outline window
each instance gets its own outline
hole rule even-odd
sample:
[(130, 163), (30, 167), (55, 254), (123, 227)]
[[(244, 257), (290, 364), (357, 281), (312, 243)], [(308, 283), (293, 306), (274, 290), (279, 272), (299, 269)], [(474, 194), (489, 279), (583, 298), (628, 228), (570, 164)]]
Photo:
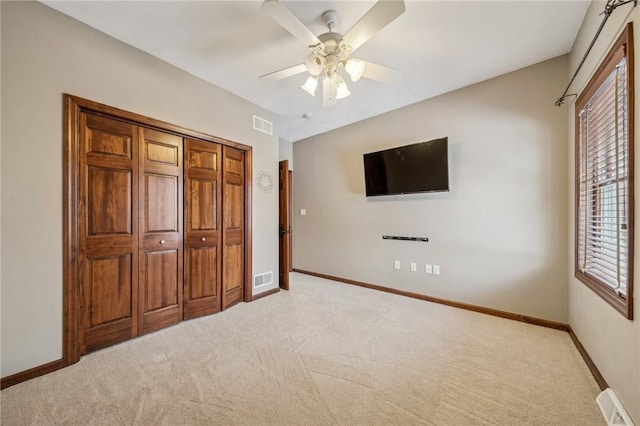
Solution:
[(576, 277), (629, 319), (633, 319), (633, 273), (633, 223), (634, 219), (633, 198), (633, 154), (634, 104), (632, 24), (630, 22), (576, 101), (576, 224), (575, 273)]

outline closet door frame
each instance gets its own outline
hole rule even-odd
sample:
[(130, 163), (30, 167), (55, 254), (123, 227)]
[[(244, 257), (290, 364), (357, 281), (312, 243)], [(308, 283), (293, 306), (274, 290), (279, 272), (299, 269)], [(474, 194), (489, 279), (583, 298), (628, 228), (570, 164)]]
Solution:
[(252, 171), (252, 148), (249, 146), (185, 128), (165, 122), (68, 94), (63, 94), (64, 109), (63, 138), (63, 357), (64, 365), (74, 364), (80, 360), (79, 322), (80, 318), (79, 287), (79, 270), (78, 259), (80, 247), (79, 242), (79, 187), (80, 183), (79, 174), (82, 141), (80, 135), (81, 113), (85, 112), (106, 116), (128, 122), (132, 124), (174, 134), (184, 138), (190, 138), (232, 147), (244, 151), (245, 159), (245, 191), (244, 195), (245, 209), (244, 215), (245, 231), (244, 272), (244, 302), (250, 302), (252, 298)]

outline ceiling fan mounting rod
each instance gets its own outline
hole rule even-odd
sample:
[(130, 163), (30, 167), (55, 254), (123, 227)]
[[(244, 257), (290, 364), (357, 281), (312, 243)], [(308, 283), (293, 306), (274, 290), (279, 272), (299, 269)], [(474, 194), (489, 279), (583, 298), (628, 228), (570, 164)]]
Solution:
[(333, 28), (337, 25), (338, 21), (338, 14), (336, 11), (332, 10), (327, 10), (322, 14), (322, 18), (325, 24), (328, 28), (329, 32), (333, 32)]

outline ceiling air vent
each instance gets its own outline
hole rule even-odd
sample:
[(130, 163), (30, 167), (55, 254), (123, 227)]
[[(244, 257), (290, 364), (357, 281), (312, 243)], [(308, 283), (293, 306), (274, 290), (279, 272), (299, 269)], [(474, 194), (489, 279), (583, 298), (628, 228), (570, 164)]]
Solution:
[(272, 122), (259, 117), (254, 115), (253, 118), (253, 128), (258, 131), (265, 133), (269, 135), (273, 135), (273, 124)]
[(273, 273), (274, 272), (270, 271), (265, 273), (257, 275), (254, 276), (254, 288), (258, 288), (259, 287), (268, 285), (273, 283)]

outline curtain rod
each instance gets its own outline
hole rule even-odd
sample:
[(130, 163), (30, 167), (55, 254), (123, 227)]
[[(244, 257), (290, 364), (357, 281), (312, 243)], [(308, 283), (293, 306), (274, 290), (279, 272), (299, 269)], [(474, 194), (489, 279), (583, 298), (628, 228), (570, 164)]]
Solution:
[(581, 69), (586, 59), (594, 45), (607, 21), (610, 16), (617, 7), (634, 2), (634, 8), (637, 4), (637, 0), (608, 0), (603, 13), (604, 17), (595, 35), (587, 49), (578, 66), (566, 88), (562, 96), (557, 99), (554, 106), (561, 106), (567, 96), (578, 96), (575, 94), (567, 94), (567, 93)]

